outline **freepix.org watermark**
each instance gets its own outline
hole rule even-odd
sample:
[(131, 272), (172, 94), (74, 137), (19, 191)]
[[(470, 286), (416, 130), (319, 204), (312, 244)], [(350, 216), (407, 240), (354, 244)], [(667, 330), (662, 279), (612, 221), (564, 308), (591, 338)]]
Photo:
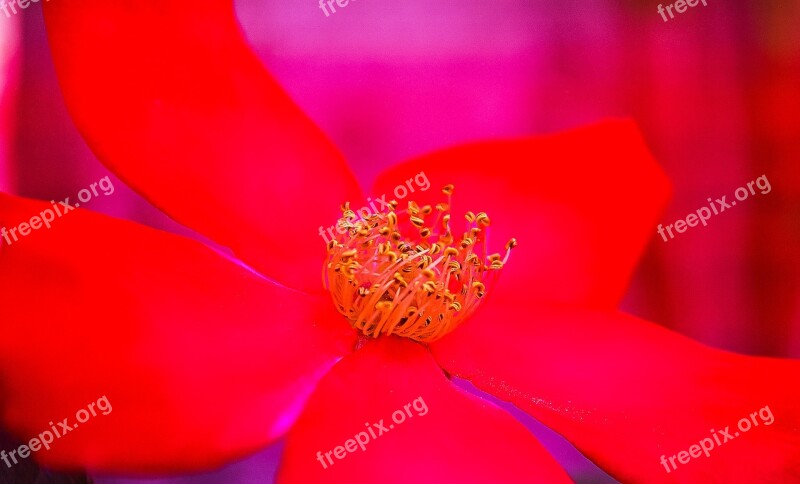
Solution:
[(381, 419), (378, 423), (369, 424), (365, 423), (367, 430), (355, 434), (353, 438), (345, 441), (344, 445), (340, 445), (329, 451), (324, 453), (317, 451), (317, 459), (325, 470), (335, 464), (332, 455), (338, 460), (344, 459), (349, 453), (353, 453), (359, 450), (366, 451), (366, 445), (372, 440), (374, 440), (386, 433), (395, 428), (395, 424), (399, 425), (406, 421), (406, 418), (413, 418), (411, 407), (415, 410), (418, 416), (425, 416), (428, 412), (428, 407), (421, 396), (396, 411), (391, 416), (393, 423), (386, 426), (385, 419)]
[(43, 446), (45, 450), (50, 450), (50, 444), (54, 443), (55, 439), (59, 439), (78, 428), (80, 424), (84, 424), (94, 417), (107, 415), (111, 413), (113, 409), (107, 397), (103, 396), (96, 401), (91, 403), (85, 408), (81, 409), (76, 412), (75, 419), (77, 422), (70, 425), (69, 418), (65, 418), (56, 425), (53, 421), (49, 422), (50, 429), (42, 432), (37, 437), (33, 438), (26, 444), (21, 445), (17, 448), (7, 452), (4, 450), (0, 451), (0, 458), (9, 469), (14, 465), (18, 464), (20, 460), (29, 458), (31, 453), (39, 451)]
[[(390, 209), (391, 200), (401, 200), (410, 194), (415, 192), (415, 187), (420, 189), (420, 191), (427, 191), (431, 185), (427, 176), (424, 172), (420, 172), (396, 187), (393, 191), (394, 198), (387, 202), (387, 193), (373, 200), (370, 198), (367, 199), (368, 206), (364, 206), (354, 212), (352, 219), (348, 218), (348, 222), (353, 223), (357, 220), (357, 215), (362, 221), (374, 213), (382, 212), (385, 209)], [(340, 234), (344, 234), (348, 229), (343, 226), (332, 225), (326, 229), (322, 226), (319, 227), (319, 234), (326, 244), (337, 237), (333, 234), (334, 229)], [(376, 201), (381, 207), (376, 207)], [(326, 231), (330, 237), (325, 236)]]
[(657, 10), (663, 19), (664, 23), (668, 21), (666, 13), (669, 13), (670, 18), (674, 20), (675, 16), (672, 11), (673, 7), (676, 11), (676, 12), (682, 14), (687, 11), (687, 7), (695, 7), (701, 2), (703, 6), (707, 6), (707, 0), (678, 0), (673, 4), (666, 5), (666, 12), (662, 4), (658, 4)]
[(689, 463), (692, 458), (698, 458), (702, 456), (709, 457), (711, 450), (722, 445), (748, 431), (752, 428), (759, 426), (759, 421), (755, 418), (758, 416), (761, 422), (766, 426), (771, 425), (774, 421), (774, 417), (771, 410), (768, 405), (752, 413), (748, 416), (741, 418), (737, 423), (738, 431), (734, 431), (731, 435), (730, 426), (726, 426), (724, 430), (720, 430), (716, 431), (712, 428), (709, 432), (713, 438), (707, 437), (699, 441), (698, 444), (691, 445), (688, 450), (683, 450), (669, 457), (662, 455), (660, 462), (664, 467), (666, 472), (669, 473), (677, 469), (676, 460), (680, 464), (684, 465)]
[[(680, 219), (673, 223), (665, 226), (658, 224), (657, 232), (662, 238), (666, 242), (676, 237), (676, 234), (684, 233), (688, 228), (694, 227), (701, 223), (704, 227), (708, 225), (708, 220), (714, 215), (718, 215), (736, 205), (738, 201), (744, 201), (751, 195), (757, 194), (754, 186), (759, 189), (762, 195), (770, 194), (771, 188), (770, 183), (766, 175), (762, 175), (755, 180), (749, 182), (744, 186), (737, 188), (734, 194), (736, 200), (727, 201), (727, 196), (723, 196), (712, 202), (711, 198), (707, 199), (709, 203), (709, 207), (702, 207), (695, 212), (688, 214), (684, 219)], [(673, 234), (673, 227), (675, 231)]]
[[(342, 8), (346, 7), (350, 1), (356, 1), (354, 0), (319, 0), (319, 7), (324, 13), (326, 17), (330, 17), (331, 13), (336, 13), (336, 9), (334, 5), (335, 4)], [(327, 3), (327, 8), (325, 7)]]
[[(18, 7), (23, 10), (28, 8), (32, 3), (37, 3), (41, 0), (11, 0), (9, 3), (4, 0), (0, 0), (0, 8), (5, 14), (7, 18), (11, 18), (12, 15), (16, 15), (18, 13), (17, 8)], [(45, 0), (45, 2), (49, 2), (49, 0)]]
[(18, 225), (10, 228), (0, 227), (0, 237), (9, 246), (32, 233), (34, 231), (44, 228), (50, 229), (52, 223), (64, 216), (82, 204), (90, 201), (101, 193), (106, 196), (113, 194), (115, 189), (108, 175), (97, 182), (93, 183), (87, 188), (82, 189), (78, 193), (79, 201), (70, 206), (70, 196), (60, 202), (51, 201), (52, 207), (44, 210), (37, 215), (32, 216), (28, 221), (19, 223)]

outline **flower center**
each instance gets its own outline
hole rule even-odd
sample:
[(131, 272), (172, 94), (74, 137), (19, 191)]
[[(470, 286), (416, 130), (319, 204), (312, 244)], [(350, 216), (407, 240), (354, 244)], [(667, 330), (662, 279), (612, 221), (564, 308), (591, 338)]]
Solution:
[[(513, 248), (518, 244), (514, 238), (507, 243), (505, 257), (498, 254), (487, 255), (486, 240), (490, 219), (486, 213), (466, 212), (467, 230), (459, 239), (454, 238), (450, 229), (450, 204), (454, 186), (448, 185), (441, 190), (448, 198), (447, 203), (422, 207), (410, 200), (406, 210), (397, 211), (398, 202), (393, 200), (384, 211), (358, 218), (347, 202), (342, 208), (343, 217), (337, 222), (338, 236), (329, 242), (327, 259), (323, 268), (323, 283), (330, 292), (338, 311), (346, 317), (355, 328), (372, 337), (392, 334), (424, 342), (432, 342), (452, 331), (475, 311), (483, 300), (488, 290), (496, 281)], [(404, 237), (400, 228), (413, 236)], [(434, 217), (435, 221), (429, 224), (426, 220)]]

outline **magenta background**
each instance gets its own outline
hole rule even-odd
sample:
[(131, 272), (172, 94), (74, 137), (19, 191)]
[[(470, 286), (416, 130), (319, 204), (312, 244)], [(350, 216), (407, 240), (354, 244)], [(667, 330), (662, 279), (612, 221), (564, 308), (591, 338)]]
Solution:
[[(261, 58), (291, 94), (340, 146), (365, 186), (384, 167), (430, 150), (470, 140), (554, 132), (610, 116), (632, 116), (640, 125), (653, 152), (675, 184), (675, 197), (661, 221), (666, 225), (706, 204), (706, 198), (731, 197), (735, 189), (763, 174), (770, 178), (772, 193), (758, 195), (665, 244), (653, 229), (653, 240), (623, 306), (632, 312), (717, 347), (753, 354), (800, 357), (800, 28), (800, 1), (708, 2), (665, 24), (656, 12), (657, 2), (461, 0), (457, 2), (356, 0), (327, 19), (313, 1), (242, 0), (237, 3), (244, 28)], [(0, 189), (47, 200), (66, 196), (108, 174), (87, 149), (67, 116), (57, 88), (43, 30), (40, 7), (36, 5), (14, 18), (23, 26), (9, 80), (13, 90), (0, 97)], [(187, 233), (117, 182), (117, 194), (97, 199), (92, 209), (183, 233)], [(275, 448), (228, 469), (225, 482), (270, 482), (264, 473), (275, 464)], [(628, 222), (623, 214), (608, 214), (608, 231)], [(583, 476), (583, 462), (564, 456), (575, 476)], [(13, 36), (12, 22), (0, 17), (0, 36)], [(506, 169), (499, 160), (486, 160), (488, 169)]]

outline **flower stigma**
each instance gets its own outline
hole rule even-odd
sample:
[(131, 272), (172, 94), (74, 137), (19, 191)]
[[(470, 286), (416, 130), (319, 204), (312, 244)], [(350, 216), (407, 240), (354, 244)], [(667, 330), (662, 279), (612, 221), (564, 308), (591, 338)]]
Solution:
[(395, 335), (426, 343), (435, 341), (452, 331), (477, 310), (490, 288), (494, 285), (517, 242), (512, 238), (505, 246), (505, 256), (496, 253), (487, 256), (487, 234), (491, 221), (486, 213), (466, 212), (466, 231), (456, 240), (450, 228), (450, 208), (454, 185), (446, 185), (442, 191), (447, 197), (447, 203), (421, 206), (409, 200), (407, 209), (398, 211), (398, 201), (392, 200), (384, 210), (365, 216), (362, 212), (360, 220), (346, 202), (342, 207), (342, 217), (337, 223), (337, 236), (328, 243), (326, 260), (323, 267), (323, 284), (330, 293), (338, 311), (348, 319), (353, 327), (367, 336)]

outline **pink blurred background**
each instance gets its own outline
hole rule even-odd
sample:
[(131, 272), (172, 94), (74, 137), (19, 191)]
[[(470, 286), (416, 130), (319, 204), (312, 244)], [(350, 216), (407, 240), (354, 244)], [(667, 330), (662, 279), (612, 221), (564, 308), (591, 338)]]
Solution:
[[(654, 154), (674, 182), (675, 197), (661, 220), (666, 225), (725, 195), (761, 175), (767, 175), (773, 191), (765, 195), (758, 194), (710, 220), (709, 226), (693, 228), (665, 244), (656, 233), (624, 304), (625, 309), (713, 346), (750, 354), (800, 357), (800, 5), (798, 1), (727, 2), (712, 0), (664, 23), (653, 1), (564, 1), (463, 0), (456, 2), (358, 0), (327, 18), (313, 1), (240, 0), (237, 4), (243, 27), (261, 58), (295, 99), (344, 151), (365, 187), (382, 168), (433, 149), (472, 140), (555, 132), (610, 116), (631, 116), (638, 122)], [(11, 19), (0, 18), (0, 189), (47, 200), (69, 195), (108, 174), (87, 148), (68, 118), (55, 79), (38, 4)], [(92, 209), (174, 231), (186, 233), (118, 182), (115, 196), (97, 199)], [(277, 447), (227, 471), (227, 482), (271, 482), (263, 475), (273, 465)], [(585, 462), (574, 460), (573, 477), (592, 475)], [(609, 214), (608, 230), (627, 222), (624, 214)], [(488, 166), (505, 170), (499, 160), (486, 160)]]

